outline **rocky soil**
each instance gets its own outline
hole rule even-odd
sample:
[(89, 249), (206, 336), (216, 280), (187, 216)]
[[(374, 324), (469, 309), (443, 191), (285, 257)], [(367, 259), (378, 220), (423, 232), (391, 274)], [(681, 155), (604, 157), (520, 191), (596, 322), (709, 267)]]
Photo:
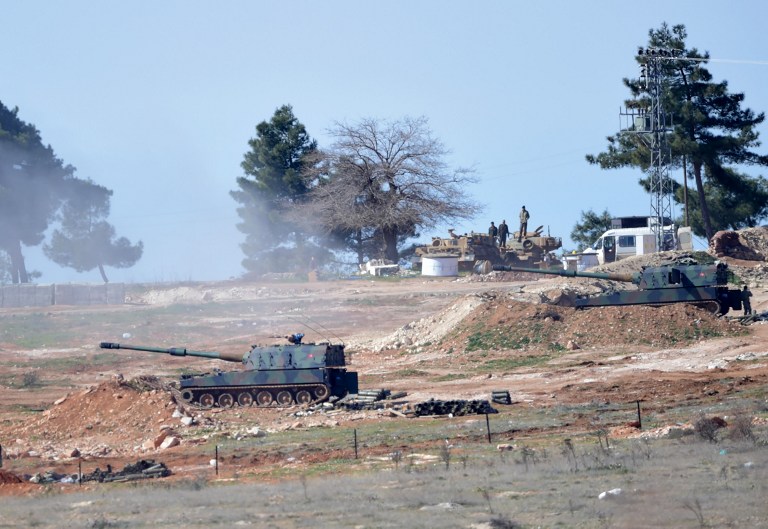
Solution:
[[(337, 336), (343, 336), (363, 388), (389, 388), (407, 393), (410, 403), (431, 399), (487, 399), (493, 390), (509, 389), (515, 402), (542, 409), (561, 404), (646, 401), (661, 410), (679, 403), (712, 402), (748, 391), (762, 396), (768, 380), (768, 328), (760, 322), (745, 326), (736, 318), (723, 318), (691, 305), (608, 307), (580, 310), (554, 304), (565, 292), (594, 293), (617, 287), (601, 280), (559, 278), (493, 272), (489, 276), (385, 281), (328, 281), (295, 285), (276, 283), (251, 284), (229, 283), (135, 289), (127, 306), (109, 308), (116, 319), (145, 318), (143, 311), (152, 307), (183, 307), (168, 328), (142, 323), (155, 335), (189, 336), (189, 348), (211, 349), (205, 327), (241, 330), (229, 349), (263, 341), (252, 337), (284, 336), (295, 329), (297, 316)], [(9, 340), (1, 344), (6, 382), (0, 384), (0, 442), (5, 460), (18, 467), (72, 469), (77, 461), (102, 461), (119, 467), (138, 458), (159, 457), (182, 472), (208, 464), (194, 448), (215, 438), (234, 439), (263, 436), (280, 430), (343, 426), (361, 421), (409, 420), (385, 410), (364, 411), (320, 410), (308, 414), (303, 408), (203, 410), (180, 406), (166, 386), (174, 377), (164, 362), (140, 356), (125, 357), (113, 365), (76, 364), (77, 386), (66, 390), (33, 391), (9, 380), (18, 380), (28, 363), (44, 358), (52, 362), (79, 356), (94, 358), (105, 330), (95, 328), (82, 346), (27, 350)], [(768, 310), (768, 264), (725, 256), (721, 257), (754, 292), (753, 307), (757, 312)], [(244, 302), (250, 315), (222, 318), (196, 315), (190, 307), (232, 302)], [(624, 261), (606, 268), (615, 271), (634, 271), (642, 267), (689, 257), (670, 253)], [(767, 246), (764, 230), (740, 234), (738, 240), (762, 256)], [(0, 475), (0, 492), (26, 491), (28, 484), (12, 485), (18, 475), (4, 470)], [(35, 375), (43, 380), (54, 380), (62, 371), (44, 368)], [(24, 314), (5, 311), (0, 317), (7, 326)], [(88, 310), (59, 308), (90, 318)], [(211, 362), (190, 366), (211, 368)], [(573, 429), (584, 427), (574, 420)]]

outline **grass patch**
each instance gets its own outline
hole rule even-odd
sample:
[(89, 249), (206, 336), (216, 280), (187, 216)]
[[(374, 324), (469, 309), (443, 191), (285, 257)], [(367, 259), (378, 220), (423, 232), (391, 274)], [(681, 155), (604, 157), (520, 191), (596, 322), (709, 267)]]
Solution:
[(470, 377), (471, 375), (464, 373), (451, 373), (442, 375), (429, 379), (434, 382), (446, 382), (456, 380), (460, 380), (465, 379)]
[(400, 370), (391, 373), (391, 375), (399, 378), (422, 377), (428, 376), (427, 372), (411, 368)]
[(535, 366), (544, 364), (553, 358), (552, 355), (546, 354), (542, 355), (535, 355), (495, 359), (489, 360), (482, 363), (477, 369), (484, 372), (493, 372), (513, 370), (517, 368)]

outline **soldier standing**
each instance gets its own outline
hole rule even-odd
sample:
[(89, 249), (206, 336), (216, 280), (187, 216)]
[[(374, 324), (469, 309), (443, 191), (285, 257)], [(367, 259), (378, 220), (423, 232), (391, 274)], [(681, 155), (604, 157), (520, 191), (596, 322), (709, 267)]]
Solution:
[(500, 242), (500, 247), (506, 247), (506, 241), (509, 234), (509, 230), (505, 220), (502, 220), (502, 223), (498, 227), (498, 235)]
[(741, 293), (741, 298), (743, 306), (744, 311), (744, 315), (748, 315), (752, 313), (750, 298), (752, 297), (752, 293), (745, 284)]
[(526, 236), (528, 220), (530, 216), (524, 205), (523, 205), (519, 215), (520, 225), (520, 229), (518, 235), (518, 242), (521, 242), (524, 237)]
[(489, 234), (494, 241), (495, 242), (496, 240), (496, 235), (500, 234), (499, 233), (499, 230), (493, 222), (492, 220), (491, 222), (491, 226), (488, 230), (488, 236)]

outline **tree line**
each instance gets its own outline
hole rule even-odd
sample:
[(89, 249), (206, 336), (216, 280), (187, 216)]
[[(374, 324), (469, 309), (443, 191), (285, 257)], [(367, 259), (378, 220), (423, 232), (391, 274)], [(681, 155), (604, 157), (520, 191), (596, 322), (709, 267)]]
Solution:
[[(665, 22), (660, 28), (650, 30), (647, 48), (671, 50), (672, 56), (661, 63), (663, 85), (661, 98), (665, 111), (673, 116), (674, 125), (666, 137), (671, 156), (665, 161), (672, 169), (683, 170), (684, 185), (671, 181), (673, 200), (684, 207), (684, 214), (676, 220), (678, 224), (691, 226), (695, 234), (710, 240), (717, 230), (736, 230), (756, 225), (768, 216), (768, 181), (762, 176), (751, 176), (743, 172), (746, 166), (768, 166), (768, 157), (754, 150), (761, 145), (757, 128), (765, 119), (764, 112), (757, 113), (743, 106), (745, 97), (743, 93), (730, 93), (727, 81), (716, 82), (706, 66), (710, 59), (709, 52), (702, 53), (686, 44), (687, 32), (684, 25), (669, 26)], [(604, 169), (632, 167), (645, 171), (650, 169), (651, 155), (648, 144), (637, 134), (623, 132), (608, 137), (608, 149), (602, 153), (586, 156), (587, 161)], [(582, 212), (582, 218), (574, 227), (571, 238), (583, 249), (610, 227), (611, 216), (607, 209), (600, 213), (590, 210)], [(625, 102), (626, 108), (642, 111), (649, 108), (649, 89), (643, 78), (626, 78), (622, 81), (632, 95)], [(640, 178), (639, 184), (649, 191), (649, 178)], [(695, 193), (686, 193), (688, 179), (693, 182)], [(637, 60), (641, 65), (644, 59), (638, 55)]]
[[(144, 248), (141, 242), (134, 244), (124, 237), (117, 237), (114, 228), (108, 221), (112, 191), (90, 180), (75, 177), (75, 166), (66, 164), (56, 156), (51, 146), (43, 144), (39, 131), (33, 125), (20, 120), (17, 108), (8, 108), (0, 100), (0, 282), (27, 283), (41, 276), (38, 271), (28, 271), (21, 246), (43, 246), (44, 254), (57, 264), (82, 272), (98, 269), (104, 282), (109, 282), (104, 267), (130, 267), (140, 259)], [(53, 228), (49, 239), (44, 241), (48, 228)]]
[[(249, 278), (270, 272), (305, 271), (311, 267), (338, 264), (348, 255), (346, 264), (362, 263), (375, 257), (396, 261), (413, 250), (411, 242), (422, 230), (474, 217), (479, 208), (467, 192), (476, 181), (472, 168), (450, 167), (445, 160), (449, 151), (433, 134), (425, 117), (385, 120), (366, 118), (354, 123), (335, 122), (329, 131), (332, 145), (321, 149), (288, 105), (282, 105), (269, 120), (259, 123), (240, 164), (243, 172), (230, 194), (237, 203), (238, 228), (244, 235), (242, 264)], [(744, 174), (744, 166), (768, 166), (768, 157), (754, 151), (760, 144), (757, 128), (766, 116), (743, 107), (744, 94), (729, 92), (727, 81), (715, 82), (706, 67), (710, 55), (687, 47), (685, 26), (663, 26), (649, 32), (649, 47), (670, 49), (688, 60), (665, 60), (663, 105), (674, 117), (674, 128), (668, 132), (669, 164), (693, 181), (696, 192), (689, 195), (679, 183), (673, 182), (674, 200), (686, 206), (686, 215), (676, 221), (691, 225), (695, 234), (710, 238), (716, 230), (753, 226), (768, 216), (768, 183), (764, 177)], [(75, 168), (56, 157), (52, 148), (43, 144), (37, 129), (0, 103), (0, 281), (29, 282), (37, 273), (26, 271), (21, 246), (43, 245), (44, 253), (56, 263), (82, 272), (98, 268), (105, 282), (104, 266), (130, 267), (141, 258), (143, 245), (118, 236), (108, 219), (112, 190), (75, 176)], [(637, 134), (619, 133), (608, 137), (607, 151), (586, 157), (587, 162), (605, 169), (632, 167), (646, 171), (652, 168), (649, 147)], [(589, 209), (576, 224), (570, 237), (583, 249), (611, 225), (608, 209), (599, 214)], [(647, 109), (650, 94), (640, 78), (622, 80), (631, 93), (626, 108)], [(648, 189), (648, 178), (641, 178), (638, 183)], [(42, 240), (52, 227), (50, 239)]]

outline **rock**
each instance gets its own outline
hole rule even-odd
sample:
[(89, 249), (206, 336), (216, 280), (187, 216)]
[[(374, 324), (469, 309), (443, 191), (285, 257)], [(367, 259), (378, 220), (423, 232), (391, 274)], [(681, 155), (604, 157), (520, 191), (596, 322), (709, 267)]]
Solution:
[(579, 350), (580, 348), (580, 346), (575, 342), (571, 340), (569, 340), (566, 344), (566, 349), (571, 350)]
[(181, 423), (186, 426), (191, 426), (195, 421), (193, 417), (187, 416), (185, 416), (181, 418)]
[(623, 492), (621, 488), (615, 488), (610, 490), (603, 492), (598, 495), (598, 499), (602, 500), (605, 499), (613, 499), (617, 498), (622, 495)]
[(54, 401), (53, 405), (56, 406), (60, 405), (61, 404), (67, 400), (68, 396), (66, 394), (65, 396), (61, 398)]
[(176, 446), (180, 445), (180, 439), (177, 437), (173, 436), (169, 436), (163, 440), (159, 447), (162, 451), (163, 450)]
[(163, 431), (157, 436), (152, 440), (152, 448), (156, 449), (159, 448), (169, 435), (170, 431), (166, 430), (167, 431)]
[(511, 451), (515, 449), (515, 445), (506, 443), (502, 444), (497, 445), (497, 450), (502, 451)]
[(82, 454), (81, 453), (78, 448), (74, 448), (68, 453), (67, 457), (74, 458), (78, 457)]
[(172, 418), (180, 418), (184, 416), (182, 412), (178, 409), (175, 409), (172, 414)]

